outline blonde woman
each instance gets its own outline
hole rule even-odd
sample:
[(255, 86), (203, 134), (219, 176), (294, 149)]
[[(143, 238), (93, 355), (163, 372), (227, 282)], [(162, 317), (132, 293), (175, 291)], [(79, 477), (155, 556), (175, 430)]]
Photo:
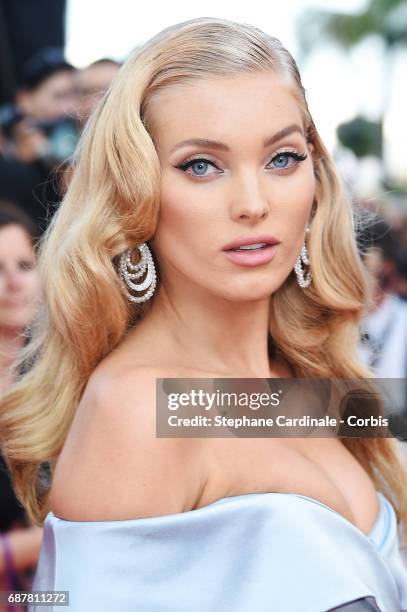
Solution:
[(33, 329), (35, 343), (20, 359), (32, 366), (2, 401), (0, 425), (4, 448), (19, 495), (33, 519), (44, 526), (44, 541), (35, 583), (36, 590), (69, 591), (70, 611), (271, 612), (324, 612), (328, 610), (377, 610), (395, 612), (407, 607), (407, 573), (401, 561), (397, 528), (405, 524), (407, 503), (406, 475), (397, 440), (390, 438), (156, 438), (155, 384), (156, 378), (271, 378), (275, 377), (362, 378), (372, 375), (357, 359), (358, 324), (368, 298), (366, 274), (356, 249), (351, 207), (342, 191), (334, 165), (313, 124), (295, 61), (278, 40), (252, 26), (221, 19), (201, 18), (175, 25), (158, 34), (127, 60), (88, 124), (81, 143), (70, 187), (44, 238), (39, 259), (46, 306)]

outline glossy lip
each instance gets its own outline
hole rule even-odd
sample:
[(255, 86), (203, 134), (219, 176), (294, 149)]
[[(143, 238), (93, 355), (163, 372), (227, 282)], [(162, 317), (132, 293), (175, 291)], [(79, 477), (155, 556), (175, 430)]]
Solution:
[(265, 247), (265, 248), (249, 252), (228, 250), (230, 251), (224, 251), (227, 258), (234, 263), (246, 267), (253, 267), (270, 262), (274, 255), (278, 247), (278, 243)]
[(223, 246), (221, 250), (225, 251), (252, 244), (263, 243), (267, 243), (271, 245), (277, 244), (281, 241), (270, 235), (266, 234), (261, 235), (253, 236), (241, 236)]

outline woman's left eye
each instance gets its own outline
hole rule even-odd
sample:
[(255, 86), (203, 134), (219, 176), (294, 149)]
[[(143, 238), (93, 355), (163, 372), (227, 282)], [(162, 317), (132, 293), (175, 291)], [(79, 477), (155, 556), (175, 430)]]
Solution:
[[(273, 157), (270, 163), (275, 163), (274, 168), (283, 170), (294, 166), (298, 163), (305, 160), (307, 156), (306, 154), (302, 155), (297, 153), (293, 151), (287, 151), (285, 152), (281, 152)], [(288, 163), (291, 158), (294, 161), (290, 164)]]

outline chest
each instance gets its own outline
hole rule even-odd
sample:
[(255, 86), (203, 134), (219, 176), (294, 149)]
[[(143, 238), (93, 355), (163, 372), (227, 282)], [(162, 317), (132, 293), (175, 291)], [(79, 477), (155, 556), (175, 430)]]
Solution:
[(369, 476), (356, 459), (338, 438), (249, 439), (245, 438), (223, 439), (209, 439), (206, 455), (208, 463), (206, 486), (199, 502), (199, 507), (221, 497), (251, 493), (283, 492), (300, 494), (316, 499), (335, 510), (367, 534), (373, 525), (378, 514), (380, 506), (374, 485)]

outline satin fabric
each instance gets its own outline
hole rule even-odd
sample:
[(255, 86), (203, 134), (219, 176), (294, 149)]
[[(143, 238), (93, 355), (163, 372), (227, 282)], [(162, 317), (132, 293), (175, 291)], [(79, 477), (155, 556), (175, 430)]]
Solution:
[[(300, 494), (272, 492), (244, 494), (220, 499), (206, 506), (186, 512), (145, 518), (111, 521), (71, 521), (58, 518), (50, 511), (44, 523), (44, 536), (37, 570), (32, 590), (68, 590), (70, 599), (69, 612), (322, 612), (359, 599), (373, 597), (381, 612), (399, 612), (407, 607), (407, 571), (400, 556), (395, 510), (385, 496), (379, 492), (380, 512), (368, 536), (337, 512), (315, 499)], [(61, 607), (32, 605), (28, 611), (63, 611)]]

